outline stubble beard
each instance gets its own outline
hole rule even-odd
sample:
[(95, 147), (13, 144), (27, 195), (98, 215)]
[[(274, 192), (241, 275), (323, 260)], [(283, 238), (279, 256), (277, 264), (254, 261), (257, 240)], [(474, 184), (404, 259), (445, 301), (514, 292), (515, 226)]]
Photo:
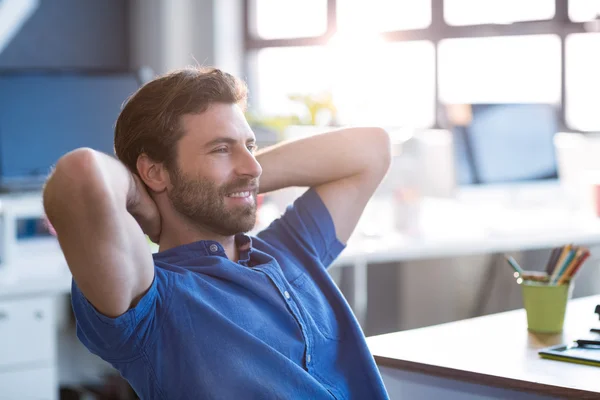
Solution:
[(229, 236), (250, 231), (256, 223), (257, 194), (256, 189), (250, 193), (253, 199), (252, 204), (227, 208), (225, 202), (226, 194), (243, 190), (249, 186), (253, 186), (251, 179), (239, 179), (219, 187), (212, 182), (204, 178), (188, 178), (180, 171), (171, 174), (172, 188), (168, 195), (175, 210), (197, 226), (223, 236)]

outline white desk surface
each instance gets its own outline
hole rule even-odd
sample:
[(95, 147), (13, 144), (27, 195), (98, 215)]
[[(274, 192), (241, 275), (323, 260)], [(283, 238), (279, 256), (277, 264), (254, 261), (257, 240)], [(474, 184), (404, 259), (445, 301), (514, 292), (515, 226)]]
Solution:
[[(389, 229), (381, 235), (368, 237), (356, 232), (350, 240), (347, 247), (336, 261), (335, 265), (352, 265), (358, 260), (370, 263), (442, 258), (446, 257), (550, 248), (570, 243), (582, 245), (600, 244), (600, 220), (583, 211), (571, 207), (556, 183), (532, 184), (471, 188), (461, 189), (453, 199), (430, 198), (423, 201), (419, 217), (418, 232), (410, 235)], [(385, 214), (380, 225), (388, 225)]]
[[(410, 235), (391, 230), (384, 230), (379, 236), (366, 237), (357, 231), (350, 240), (347, 247), (333, 265), (338, 267), (366, 263), (393, 262), (503, 252), (549, 248), (570, 243), (582, 245), (600, 244), (600, 220), (569, 208), (557, 184), (537, 184), (531, 184), (461, 189), (453, 199), (424, 199), (419, 218), (419, 234)], [(71, 278), (58, 244), (53, 239), (39, 241), (21, 241), (18, 251), (19, 266), (13, 270), (19, 271), (18, 275), (3, 273), (0, 267), (0, 296), (47, 292), (69, 292)], [(389, 216), (384, 214), (382, 218), (389, 220)]]
[(378, 365), (396, 369), (426, 374), (429, 378), (439, 377), (476, 384), (530, 392), (555, 398), (600, 399), (600, 384), (598, 367), (543, 359), (537, 354), (540, 349), (582, 338), (597, 338), (588, 329), (598, 327), (598, 317), (594, 312), (596, 305), (600, 303), (600, 295), (569, 300), (563, 332), (558, 334), (528, 333), (525, 310), (521, 309), (421, 328), (369, 337), (367, 343)]

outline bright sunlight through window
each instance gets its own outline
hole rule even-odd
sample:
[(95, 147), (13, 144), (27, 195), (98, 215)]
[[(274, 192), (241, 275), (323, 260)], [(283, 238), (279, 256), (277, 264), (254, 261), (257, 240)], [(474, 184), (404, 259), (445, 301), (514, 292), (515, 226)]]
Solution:
[(555, 0), (444, 0), (444, 18), (449, 25), (456, 25), (460, 26), (484, 24), (505, 24), (523, 21), (548, 20), (554, 17), (555, 11)]
[(445, 103), (513, 103), (517, 102), (532, 103), (559, 103), (561, 96), (561, 44), (558, 35), (533, 35), (505, 37), (453, 39), (441, 40), (439, 47), (439, 93), (441, 101)]

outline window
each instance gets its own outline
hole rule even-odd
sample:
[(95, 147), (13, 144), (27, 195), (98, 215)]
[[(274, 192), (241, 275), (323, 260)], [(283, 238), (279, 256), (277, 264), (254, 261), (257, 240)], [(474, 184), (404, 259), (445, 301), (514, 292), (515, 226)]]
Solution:
[(270, 115), (285, 115), (302, 113), (303, 109), (300, 105), (289, 99), (289, 95), (297, 94), (306, 95), (317, 94), (324, 91), (331, 91), (331, 74), (329, 70), (331, 63), (328, 59), (328, 54), (326, 48), (319, 46), (308, 46), (304, 47), (291, 47), (267, 48), (259, 50), (253, 58), (253, 63), (256, 68), (256, 84), (249, 94), (255, 93), (251, 100), (256, 100), (259, 112)]
[(429, 127), (435, 123), (435, 50), (433, 44), (425, 41), (393, 43), (367, 41), (359, 46), (355, 40), (346, 42), (342, 40), (327, 46), (268, 48), (259, 50), (254, 57), (258, 80), (252, 91), (260, 113), (270, 115), (298, 115), (303, 118), (304, 108), (290, 99), (289, 95), (317, 95), (324, 92), (331, 93), (338, 112), (338, 122), (342, 124), (374, 124), (386, 126), (406, 126)]
[(558, 35), (531, 35), (524, 36), (450, 39), (441, 41), (439, 47), (439, 96), (441, 101), (447, 103), (512, 103), (516, 102), (535, 103), (559, 103), (561, 96), (561, 44)]
[(338, 109), (340, 123), (352, 125), (376, 125), (394, 127), (398, 126), (421, 127), (429, 127), (435, 125), (435, 47), (430, 41), (416, 41), (412, 42), (380, 43), (374, 42), (357, 49), (354, 42), (346, 51), (333, 48), (332, 55), (335, 65), (334, 79), (336, 83), (333, 93), (335, 103)]
[(304, 0), (300, 1), (280, 0), (253, 0), (255, 17), (251, 23), (252, 29), (254, 34), (263, 39), (274, 39), (318, 36), (324, 34), (327, 28), (327, 0)]
[(456, 25), (460, 26), (484, 24), (509, 24), (515, 22), (525, 21), (546, 20), (553, 18), (555, 11), (555, 0), (473, 0), (444, 0), (444, 19), (450, 25)]
[(568, 11), (569, 19), (574, 22), (582, 22), (589, 21), (597, 19), (600, 14), (600, 3), (596, 0), (569, 0), (568, 7)]
[(565, 85), (566, 89), (565, 98), (565, 117), (568, 127), (584, 131), (600, 131), (600, 74), (600, 52), (596, 49), (600, 49), (600, 33), (585, 33), (583, 34), (575, 34), (567, 36), (565, 44)]
[[(558, 129), (565, 130), (565, 124), (584, 130), (600, 130), (600, 116), (596, 122), (593, 110), (600, 109), (600, 103), (593, 94), (600, 92), (600, 78), (596, 79), (594, 72), (600, 70), (600, 56), (596, 56), (600, 40), (588, 21), (595, 20), (600, 24), (600, 0), (257, 0), (243, 0), (246, 4), (248, 27), (246, 34), (247, 74), (252, 109), (268, 114), (291, 115), (305, 111), (303, 106), (289, 99), (290, 94), (314, 95), (323, 92), (330, 93), (338, 111), (339, 124), (370, 124), (412, 127), (445, 127), (447, 115), (446, 104), (519, 104), (526, 108), (535, 104), (542, 104), (553, 109), (559, 117)], [(564, 6), (568, 6), (568, 20), (562, 16)]]
[(337, 0), (337, 23), (339, 32), (350, 31), (379, 32), (414, 29), (425, 28), (431, 24), (431, 0)]

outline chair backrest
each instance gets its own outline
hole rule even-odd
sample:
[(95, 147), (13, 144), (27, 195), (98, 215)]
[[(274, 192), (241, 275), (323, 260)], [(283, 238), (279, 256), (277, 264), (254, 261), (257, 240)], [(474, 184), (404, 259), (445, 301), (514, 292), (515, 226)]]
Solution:
[(471, 108), (471, 118), (467, 125), (453, 127), (457, 166), (457, 176), (459, 184), (481, 184), (526, 181), (557, 178), (557, 164), (553, 142), (553, 138), (558, 130), (557, 112), (554, 106), (546, 104), (473, 104)]

